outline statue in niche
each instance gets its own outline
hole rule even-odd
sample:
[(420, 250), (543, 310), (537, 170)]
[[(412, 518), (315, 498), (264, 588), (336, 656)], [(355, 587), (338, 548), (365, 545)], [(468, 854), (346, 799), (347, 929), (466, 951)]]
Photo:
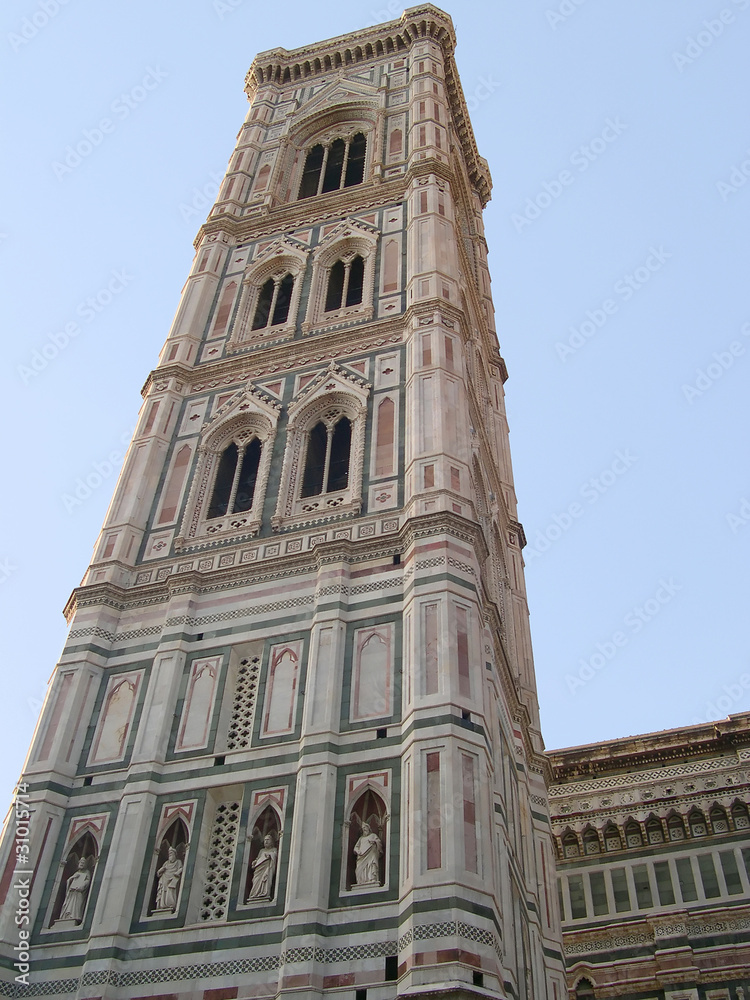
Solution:
[(266, 834), (263, 841), (263, 846), (251, 866), (252, 872), (252, 885), (247, 898), (247, 902), (254, 900), (271, 900), (273, 892), (273, 885), (277, 862), (278, 850), (274, 845), (274, 840), (270, 834)]
[(58, 920), (60, 921), (67, 920), (74, 921), (79, 925), (82, 921), (91, 882), (91, 876), (87, 859), (83, 856), (78, 861), (77, 870), (67, 879), (65, 896)]
[(382, 852), (382, 843), (380, 839), (371, 829), (369, 823), (363, 821), (360, 836), (354, 847), (354, 853), (356, 857), (355, 874), (355, 885), (360, 886), (380, 886), (380, 856)]
[(156, 910), (168, 910), (173, 912), (176, 908), (180, 881), (183, 869), (183, 863), (178, 859), (176, 849), (170, 845), (167, 859), (157, 872)]

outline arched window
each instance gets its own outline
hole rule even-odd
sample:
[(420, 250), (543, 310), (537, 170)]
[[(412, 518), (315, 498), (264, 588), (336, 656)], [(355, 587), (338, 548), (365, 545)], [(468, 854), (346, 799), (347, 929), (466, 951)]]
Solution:
[(377, 793), (369, 788), (355, 802), (349, 814), (348, 835), (345, 839), (346, 857), (346, 889), (369, 887), (378, 888), (384, 884), (387, 843), (387, 812), (385, 804)]
[(638, 823), (634, 821), (629, 821), (625, 827), (625, 834), (627, 846), (631, 848), (635, 847), (639, 847), (643, 844), (641, 829)]
[(208, 512), (209, 519), (250, 510), (252, 506), (260, 463), (262, 447), (260, 440), (256, 437), (241, 449), (233, 442), (221, 453)]
[(61, 877), (52, 912), (50, 927), (59, 921), (77, 925), (81, 924), (84, 917), (94, 870), (98, 854), (96, 841), (91, 833), (87, 832), (77, 840), (69, 852), (64, 863)]
[(325, 312), (337, 311), (342, 308), (361, 304), (363, 296), (364, 282), (364, 261), (361, 256), (357, 255), (349, 261), (337, 260), (333, 265), (330, 270), (326, 295)]
[(294, 277), (290, 272), (282, 276), (270, 277), (262, 286), (259, 293), (252, 325), (253, 331), (287, 323), (294, 285)]
[(652, 816), (646, 824), (646, 830), (648, 842), (651, 844), (664, 843), (664, 838), (662, 824), (658, 818)]
[(327, 145), (318, 143), (309, 150), (306, 157), (301, 180), (298, 198), (301, 199), (359, 184), (363, 182), (367, 140), (363, 133), (357, 133), (350, 139), (337, 138)]
[(622, 843), (620, 833), (616, 826), (610, 823), (604, 830), (604, 842), (607, 851), (618, 851), (622, 849)]
[(715, 805), (710, 811), (710, 820), (712, 829), (714, 833), (727, 833), (729, 830), (729, 826), (726, 812), (720, 805)]
[(580, 855), (580, 851), (578, 839), (574, 832), (570, 831), (562, 838), (563, 854), (564, 858), (578, 857)]
[(351, 447), (352, 425), (347, 417), (343, 416), (335, 423), (319, 422), (309, 431), (301, 496), (304, 498), (347, 489), (349, 480), (349, 470)]
[(158, 848), (158, 853), (149, 902), (149, 914), (168, 915), (176, 911), (179, 900), (188, 843), (188, 834), (186, 826), (181, 819), (177, 819), (170, 826), (162, 838)]
[(733, 804), (731, 812), (735, 829), (750, 829), (750, 816), (747, 808), (744, 803), (738, 801)]
[(588, 855), (600, 853), (600, 844), (598, 835), (596, 830), (590, 827), (583, 833), (584, 854)]
[(667, 824), (670, 841), (679, 841), (685, 839), (685, 829), (682, 817), (675, 813), (674, 813), (668, 817)]
[(691, 836), (696, 837), (702, 837), (706, 835), (707, 831), (705, 818), (702, 812), (695, 808), (689, 815), (688, 820)]
[(591, 983), (588, 979), (582, 978), (576, 985), (573, 995), (573, 1000), (594, 1000), (595, 996), (594, 990)]

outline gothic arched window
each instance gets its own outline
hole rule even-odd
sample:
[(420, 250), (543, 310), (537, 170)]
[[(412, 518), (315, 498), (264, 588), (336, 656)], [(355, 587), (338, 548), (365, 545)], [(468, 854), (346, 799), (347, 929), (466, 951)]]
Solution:
[(268, 279), (261, 288), (259, 293), (252, 325), (252, 330), (257, 330), (286, 323), (288, 318), (294, 285), (294, 277), (290, 272), (282, 276), (275, 276)]
[(640, 847), (643, 845), (643, 841), (641, 829), (638, 823), (631, 819), (625, 826), (625, 832), (626, 842), (628, 847)]
[(219, 462), (207, 516), (209, 519), (250, 510), (252, 506), (260, 464), (262, 446), (260, 441), (256, 436), (240, 450), (235, 442), (228, 445), (222, 453)]
[(321, 420), (312, 428), (308, 435), (301, 495), (304, 498), (347, 489), (349, 480), (349, 469), (351, 448), (352, 428), (350, 420), (342, 415), (336, 423), (327, 423)]
[(600, 844), (598, 835), (596, 830), (590, 827), (583, 834), (584, 853), (588, 855), (600, 853)]
[(337, 311), (342, 308), (361, 304), (363, 296), (364, 282), (364, 260), (360, 255), (356, 255), (351, 261), (337, 260), (330, 269), (326, 297), (325, 312)]
[(735, 829), (746, 829), (750, 828), (750, 816), (747, 808), (741, 801), (736, 801), (733, 805), (731, 811)]
[(576, 835), (573, 831), (569, 831), (562, 839), (563, 853), (563, 858), (577, 857), (580, 855), (580, 851), (578, 839)]
[(325, 146), (319, 142), (309, 150), (306, 157), (300, 185), (298, 198), (301, 199), (359, 184), (363, 182), (367, 142), (364, 133), (358, 133), (349, 139), (337, 138)]

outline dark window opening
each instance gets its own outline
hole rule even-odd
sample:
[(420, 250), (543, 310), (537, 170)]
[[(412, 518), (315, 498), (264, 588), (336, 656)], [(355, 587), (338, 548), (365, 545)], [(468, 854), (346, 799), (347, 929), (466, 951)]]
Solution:
[(286, 274), (279, 284), (271, 325), (279, 325), (287, 322), (291, 301), (294, 280), (291, 274)]
[(86, 786), (91, 786), (93, 781), (93, 777), (90, 775), (83, 778), (83, 785)]
[(203, 640), (204, 636), (204, 632), (201, 632), (196, 634), (195, 639), (197, 641)]
[(347, 307), (361, 304), (363, 299), (364, 283), (364, 259), (357, 254), (351, 261), (346, 263), (342, 260), (337, 260), (330, 269), (326, 297), (325, 312), (338, 311), (343, 306)]
[(253, 330), (265, 328), (268, 324), (269, 314), (275, 286), (274, 280), (270, 277), (262, 287), (259, 296), (252, 327)]
[(348, 485), (349, 465), (351, 445), (351, 422), (343, 416), (335, 426), (332, 437), (328, 480), (326, 492), (332, 492), (346, 489)]
[(329, 146), (322, 188), (322, 193), (326, 193), (340, 188), (342, 171), (347, 150), (347, 146), (343, 139), (337, 139)]
[(220, 766), (225, 764), (226, 759), (225, 755), (217, 755), (214, 759), (214, 766)]
[(252, 330), (264, 329), (269, 326), (281, 325), (287, 322), (289, 314), (294, 283), (294, 277), (290, 272), (280, 278), (269, 278), (263, 285), (259, 293), (258, 300), (252, 325)]
[(376, 739), (385, 739), (387, 736), (387, 728), (380, 728), (376, 730)]
[(329, 276), (325, 308), (325, 312), (335, 311), (340, 309), (342, 301), (346, 269), (343, 261), (339, 260), (332, 266)]
[(208, 513), (209, 518), (219, 517), (227, 513), (236, 471), (238, 455), (238, 448), (233, 442), (222, 453), (220, 460)]
[(367, 1000), (367, 989), (357, 989), (355, 992), (355, 1000)]
[(398, 979), (398, 956), (386, 956), (385, 961), (385, 981), (394, 981)]
[(484, 987), (484, 977), (483, 973), (479, 971), (473, 970), (472, 975), (472, 982), (475, 987)]
[(252, 506), (255, 488), (259, 469), (261, 452), (261, 443), (256, 437), (244, 449), (242, 464), (238, 480), (238, 484), (232, 513), (250, 510)]
[(307, 450), (301, 497), (317, 496), (323, 492), (323, 484), (327, 449), (328, 445), (328, 433), (324, 424), (320, 422), (314, 426), (308, 437)]
[(364, 176), (364, 171), (366, 152), (366, 138), (364, 134), (358, 133), (352, 138), (349, 148), (349, 154), (344, 183), (345, 187), (353, 186), (362, 183)]
[(318, 193), (319, 180), (324, 156), (324, 147), (320, 143), (311, 149), (307, 155), (303, 172), (299, 195), (300, 199), (312, 196)]
[(344, 416), (332, 427), (328, 427), (321, 421), (312, 428), (308, 437), (301, 496), (305, 498), (342, 490), (348, 488), (349, 467), (351, 447), (351, 422)]
[(356, 305), (362, 303), (364, 283), (364, 259), (360, 256), (356, 256), (352, 261), (349, 267), (349, 278), (346, 299), (346, 306)]
[(310, 149), (306, 157), (299, 189), (298, 198), (302, 199), (356, 185), (363, 183), (367, 144), (366, 136), (362, 133), (357, 133), (350, 141), (338, 137), (327, 148), (318, 143)]
[(401, 555), (399, 554), (394, 554), (393, 559), (393, 565), (400, 565), (401, 563)]
[(214, 518), (251, 509), (259, 470), (262, 445), (256, 437), (240, 452), (234, 442), (229, 445), (221, 455), (207, 518)]

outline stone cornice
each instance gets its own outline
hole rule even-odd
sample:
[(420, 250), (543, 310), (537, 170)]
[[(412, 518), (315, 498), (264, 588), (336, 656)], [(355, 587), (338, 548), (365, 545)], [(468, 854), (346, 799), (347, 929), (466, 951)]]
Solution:
[(246, 76), (245, 89), (251, 101), (259, 87), (270, 84), (280, 87), (291, 86), (364, 63), (409, 51), (415, 42), (426, 38), (441, 46), (445, 63), (445, 82), (452, 117), (471, 181), (485, 206), (491, 195), (491, 179), (487, 162), (479, 154), (454, 58), (456, 38), (451, 17), (430, 3), (406, 9), (399, 19), (293, 50), (277, 48), (258, 54)]
[(620, 774), (635, 770), (643, 771), (670, 763), (684, 763), (733, 751), (740, 747), (750, 746), (750, 713), (738, 713), (719, 722), (696, 725), (635, 737), (628, 737), (595, 745), (548, 751), (547, 755), (552, 763), (556, 784), (569, 785), (572, 794), (577, 781)]
[[(443, 532), (481, 549), (484, 544), (481, 526), (459, 515), (445, 511), (410, 518), (397, 533), (356, 540), (336, 539), (320, 543), (311, 551), (268, 558), (261, 564), (251, 563), (205, 571), (192, 570), (184, 573), (173, 573), (164, 580), (153, 583), (124, 587), (111, 583), (84, 584), (73, 591), (63, 610), (69, 623), (81, 607), (107, 606), (121, 612), (133, 607), (166, 603), (174, 595), (183, 593), (204, 594), (317, 572), (321, 565), (345, 560), (353, 564), (401, 552), (418, 539)], [(150, 564), (156, 568), (177, 562), (175, 558)], [(133, 569), (120, 564), (125, 571)]]

